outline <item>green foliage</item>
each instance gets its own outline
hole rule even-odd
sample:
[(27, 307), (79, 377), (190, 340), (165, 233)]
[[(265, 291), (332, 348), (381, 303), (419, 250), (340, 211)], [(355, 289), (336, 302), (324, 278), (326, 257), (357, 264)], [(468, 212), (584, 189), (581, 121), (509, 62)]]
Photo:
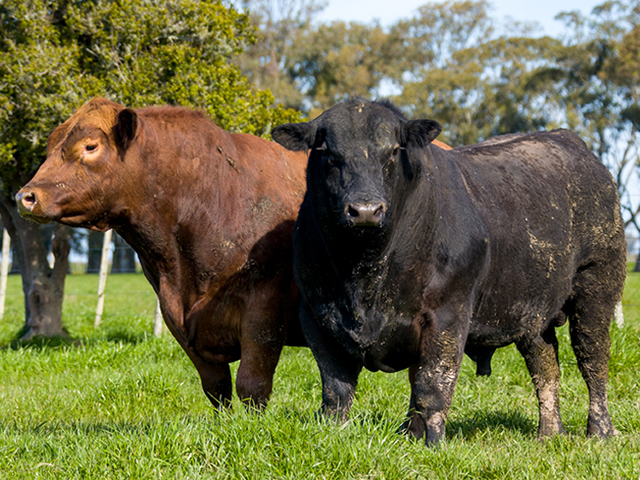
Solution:
[(252, 23), (257, 27), (259, 34), (259, 41), (249, 46), (243, 54), (237, 58), (237, 63), (254, 84), (260, 88), (269, 88), (283, 105), (297, 109), (304, 109), (303, 94), (299, 89), (299, 82), (294, 80), (287, 72), (297, 61), (296, 50), (303, 46), (301, 37), (308, 31), (313, 31), (312, 18), (325, 7), (323, 0), (242, 0), (241, 4), (249, 13)]
[(357, 23), (334, 22), (320, 25), (315, 29), (304, 32), (292, 48), (296, 61), (286, 72), (291, 80), (300, 85), (304, 92), (312, 101), (306, 107), (312, 117), (319, 115), (325, 108), (351, 96), (359, 95), (367, 97), (371, 96), (394, 66), (396, 62), (388, 62), (392, 55), (386, 50), (392, 45), (387, 40), (387, 35), (379, 25), (365, 25)]
[(513, 346), (496, 351), (491, 378), (475, 377), (475, 364), (465, 357), (448, 421), (446, 445), (434, 451), (395, 432), (405, 416), (410, 394), (406, 372), (394, 374), (364, 372), (361, 376), (350, 421), (342, 426), (315, 418), (314, 413), (320, 402), (320, 377), (309, 349), (286, 347), (277, 370), (272, 401), (263, 415), (246, 411), (235, 398), (232, 409), (216, 414), (202, 392), (194, 367), (169, 333), (157, 339), (150, 335), (155, 296), (141, 275), (113, 275), (108, 278), (104, 324), (97, 330), (92, 327), (97, 275), (69, 275), (64, 317), (73, 338), (72, 342), (33, 342), (19, 348), (10, 346), (11, 333), (21, 326), (19, 277), (10, 277), (7, 314), (0, 324), (0, 479), (84, 479), (281, 479), (315, 478), (322, 479), (407, 479), (493, 478), (508, 479), (619, 479), (640, 477), (640, 420), (637, 414), (640, 391), (638, 336), (640, 332), (640, 274), (629, 274), (624, 297), (625, 327), (612, 327), (609, 398), (613, 420), (622, 435), (607, 442), (584, 438), (588, 395), (571, 350), (567, 326), (558, 329), (561, 369), (561, 409), (568, 436), (537, 441), (537, 400), (523, 360)]
[(58, 0), (10, 0), (0, 3), (0, 94), (0, 177), (8, 190), (15, 189), (30, 178), (46, 155), (46, 139), (52, 129), (71, 115), (76, 108), (93, 96), (106, 96), (131, 107), (159, 104), (177, 104), (205, 109), (212, 119), (224, 129), (266, 136), (273, 125), (300, 119), (298, 113), (279, 107), (272, 107), (274, 99), (269, 91), (255, 90), (230, 60), (256, 39), (247, 16), (215, 0), (137, 0), (119, 3), (108, 0), (80, 1)]

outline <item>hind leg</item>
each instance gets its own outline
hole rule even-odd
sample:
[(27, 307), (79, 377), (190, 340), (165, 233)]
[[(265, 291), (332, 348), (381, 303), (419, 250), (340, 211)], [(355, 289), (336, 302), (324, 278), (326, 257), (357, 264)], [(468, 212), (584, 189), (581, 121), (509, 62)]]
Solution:
[(409, 368), (409, 380), (411, 387), (410, 407), (407, 415), (407, 419), (403, 423), (400, 429), (401, 432), (406, 432), (412, 434), (414, 437), (419, 439), (423, 437), (425, 433), (425, 427), (424, 423), (415, 410), (416, 403), (415, 392), (415, 382), (416, 374), (419, 366), (415, 365)]
[(595, 288), (588, 288), (595, 283), (589, 275), (583, 275), (581, 279), (576, 282), (576, 295), (571, 306), (569, 315), (571, 341), (576, 356), (579, 369), (587, 385), (589, 394), (589, 411), (587, 425), (587, 436), (609, 437), (618, 433), (612, 424), (608, 409), (607, 392), (607, 385), (609, 368), (610, 346), (609, 328), (617, 300), (617, 295)]
[(558, 358), (558, 344), (553, 324), (543, 334), (531, 339), (527, 339), (517, 343), (517, 348), (523, 356), (535, 387), (539, 405), (539, 421), (538, 438), (565, 433), (560, 417), (559, 406), (559, 386), (560, 374)]

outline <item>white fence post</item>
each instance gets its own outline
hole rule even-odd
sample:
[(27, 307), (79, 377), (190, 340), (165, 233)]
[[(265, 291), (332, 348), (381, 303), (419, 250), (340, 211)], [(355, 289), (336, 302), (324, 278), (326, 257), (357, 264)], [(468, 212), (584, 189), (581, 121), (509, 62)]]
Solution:
[(153, 332), (155, 336), (159, 336), (162, 334), (163, 326), (163, 319), (161, 311), (159, 299), (158, 299), (156, 303), (156, 306), (154, 320), (154, 328)]
[(614, 317), (616, 325), (620, 328), (624, 327), (624, 318), (623, 314), (622, 303), (618, 302), (615, 309)]
[(6, 229), (3, 230), (2, 251), (2, 259), (0, 269), (0, 319), (2, 319), (4, 314), (8, 273), (9, 269), (9, 253), (11, 241), (8, 233)]
[(104, 298), (108, 266), (108, 259), (109, 249), (112, 238), (112, 230), (108, 230), (104, 235), (99, 275), (98, 296), (98, 300), (94, 325), (97, 328), (100, 324), (104, 306)]

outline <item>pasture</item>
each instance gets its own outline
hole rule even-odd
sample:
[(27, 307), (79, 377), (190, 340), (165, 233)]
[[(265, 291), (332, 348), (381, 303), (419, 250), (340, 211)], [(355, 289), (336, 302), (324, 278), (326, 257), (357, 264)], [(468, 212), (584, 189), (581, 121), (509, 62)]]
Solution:
[(561, 370), (561, 413), (569, 435), (537, 442), (537, 401), (524, 362), (513, 346), (496, 351), (491, 378), (475, 377), (475, 364), (465, 357), (448, 420), (446, 444), (435, 451), (396, 433), (408, 408), (409, 387), (406, 372), (391, 374), (363, 372), (349, 422), (341, 426), (314, 417), (320, 402), (320, 376), (308, 349), (286, 347), (276, 373), (272, 399), (264, 415), (245, 410), (234, 397), (233, 409), (216, 414), (201, 390), (198, 375), (179, 345), (167, 332), (160, 339), (151, 336), (155, 296), (141, 273), (109, 276), (103, 323), (99, 329), (93, 329), (97, 275), (68, 275), (63, 314), (70, 339), (33, 342), (19, 347), (11, 342), (23, 324), (23, 302), (19, 276), (10, 276), (5, 318), (0, 323), (0, 479), (362, 479), (539, 478), (640, 479), (640, 273), (628, 275), (624, 299), (625, 328), (611, 327), (612, 341), (609, 393), (611, 415), (621, 435), (607, 442), (585, 438), (587, 392), (569, 344), (568, 325), (558, 329)]

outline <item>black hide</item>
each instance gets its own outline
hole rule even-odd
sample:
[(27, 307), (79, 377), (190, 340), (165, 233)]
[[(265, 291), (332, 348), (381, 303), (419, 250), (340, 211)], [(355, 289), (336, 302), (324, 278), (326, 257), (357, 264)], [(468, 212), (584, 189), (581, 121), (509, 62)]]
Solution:
[[(273, 138), (290, 149), (310, 149), (307, 173), (307, 190), (294, 231), (294, 274), (302, 295), (301, 314), (302, 327), (319, 366), (323, 385), (323, 412), (346, 418), (361, 368), (391, 372), (408, 368), (413, 392), (405, 430), (433, 445), (441, 439), (464, 351), (478, 363), (478, 374), (490, 374), (490, 357), (497, 348), (514, 343), (524, 357), (536, 389), (540, 406), (539, 436), (563, 432), (558, 403), (559, 372), (555, 328), (569, 319), (572, 344), (580, 369), (591, 393), (587, 433), (606, 437), (615, 433), (608, 413), (606, 392), (609, 352), (609, 325), (616, 303), (620, 300), (625, 274), (625, 243), (616, 187), (609, 173), (575, 134), (565, 130), (499, 137), (477, 145), (446, 151), (429, 145), (441, 128), (431, 120), (406, 121), (390, 104), (353, 99), (335, 106), (308, 124), (291, 124), (274, 129)], [(384, 208), (376, 222), (354, 222), (353, 205)]]

